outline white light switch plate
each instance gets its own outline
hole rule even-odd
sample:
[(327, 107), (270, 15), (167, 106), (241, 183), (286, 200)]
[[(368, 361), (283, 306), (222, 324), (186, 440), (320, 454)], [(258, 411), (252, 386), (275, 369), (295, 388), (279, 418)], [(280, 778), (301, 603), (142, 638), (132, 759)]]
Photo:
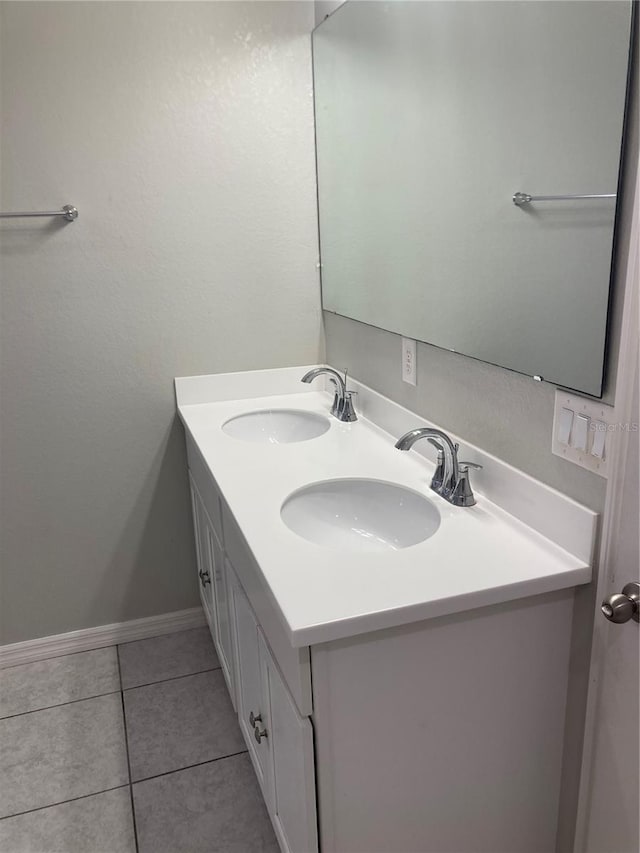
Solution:
[[(599, 401), (583, 397), (556, 388), (552, 442), (552, 452), (586, 469), (606, 478), (608, 473), (607, 466), (607, 441), (610, 434), (609, 427), (615, 423), (614, 408)], [(580, 425), (584, 424), (584, 418), (588, 419), (586, 442), (586, 450), (574, 446)], [(560, 439), (566, 437), (566, 428), (567, 416), (562, 414), (564, 409), (574, 412), (570, 435), (567, 444)], [(602, 441), (604, 433), (604, 446)], [(597, 431), (598, 435), (594, 443)]]

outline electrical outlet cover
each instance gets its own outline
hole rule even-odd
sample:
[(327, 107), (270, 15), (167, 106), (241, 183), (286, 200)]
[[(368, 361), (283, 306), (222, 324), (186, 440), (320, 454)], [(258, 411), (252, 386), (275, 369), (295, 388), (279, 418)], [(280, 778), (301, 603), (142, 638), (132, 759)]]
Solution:
[(415, 386), (417, 373), (416, 354), (416, 341), (402, 337), (402, 377), (403, 381)]

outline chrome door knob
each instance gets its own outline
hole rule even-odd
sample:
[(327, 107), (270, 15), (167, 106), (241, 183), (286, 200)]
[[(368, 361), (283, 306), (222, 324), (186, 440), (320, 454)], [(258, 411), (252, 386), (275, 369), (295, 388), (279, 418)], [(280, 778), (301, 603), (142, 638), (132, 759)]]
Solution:
[(621, 593), (616, 593), (609, 596), (602, 602), (601, 609), (604, 616), (610, 621), (617, 624), (621, 624), (626, 622), (633, 618), (636, 622), (640, 622), (640, 584), (636, 582), (632, 582), (625, 585)]
[(254, 716), (253, 710), (250, 714), (249, 719), (250, 724), (252, 728), (256, 728), (255, 727), (257, 723), (262, 721), (262, 717), (261, 714), (255, 715)]
[(207, 571), (200, 570), (199, 575), (201, 583), (204, 588), (206, 585), (211, 583), (209, 572)]

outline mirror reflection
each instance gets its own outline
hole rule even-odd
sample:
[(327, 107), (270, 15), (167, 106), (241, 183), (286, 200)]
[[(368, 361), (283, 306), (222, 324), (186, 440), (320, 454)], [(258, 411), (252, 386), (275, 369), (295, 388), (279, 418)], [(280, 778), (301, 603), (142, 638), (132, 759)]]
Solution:
[(619, 167), (626, 99), (631, 12), (630, 2), (360, 2), (346, 3), (314, 31), (314, 64), (323, 308), (357, 320), (597, 396), (601, 395)]

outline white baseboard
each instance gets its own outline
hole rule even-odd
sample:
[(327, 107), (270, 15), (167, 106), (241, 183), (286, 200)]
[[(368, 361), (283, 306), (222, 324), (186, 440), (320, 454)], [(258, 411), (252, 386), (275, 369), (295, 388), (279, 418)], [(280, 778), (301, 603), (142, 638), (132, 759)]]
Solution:
[(17, 665), (55, 657), (114, 645), (199, 627), (206, 624), (204, 613), (201, 607), (189, 609), (118, 623), (73, 631), (66, 633), (0, 646), (0, 669)]

